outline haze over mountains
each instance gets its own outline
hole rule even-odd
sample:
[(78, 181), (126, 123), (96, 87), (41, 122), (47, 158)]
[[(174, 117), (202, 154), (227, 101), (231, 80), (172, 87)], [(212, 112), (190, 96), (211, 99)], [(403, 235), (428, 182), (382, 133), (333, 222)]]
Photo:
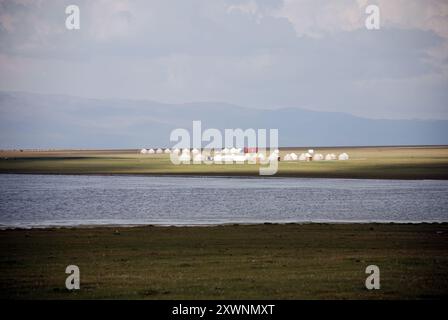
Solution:
[(222, 103), (206, 103), (168, 104), (151, 101), (114, 100), (100, 100), (58, 95), (48, 95), (2, 91), (0, 95), (0, 149), (25, 148), (118, 148), (165, 147), (174, 145), (169, 141), (170, 133), (174, 128), (183, 128), (191, 130), (193, 120), (202, 120), (202, 129), (249, 128), (278, 128), (280, 146), (342, 146), (448, 144), (448, 120), (383, 120), (363, 118), (344, 113), (311, 111), (298, 108), (286, 108), (274, 110), (253, 109)]

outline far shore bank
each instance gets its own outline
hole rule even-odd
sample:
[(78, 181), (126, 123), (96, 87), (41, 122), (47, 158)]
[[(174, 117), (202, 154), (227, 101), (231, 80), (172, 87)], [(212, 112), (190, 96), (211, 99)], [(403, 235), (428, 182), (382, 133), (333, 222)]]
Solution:
[(167, 172), (163, 173), (98, 173), (72, 172), (68, 171), (63, 173), (59, 172), (45, 171), (34, 171), (14, 171), (0, 172), (0, 175), (9, 175), (13, 174), (24, 175), (50, 175), (73, 176), (118, 176), (141, 177), (168, 177), (201, 178), (213, 177), (218, 178), (241, 178), (264, 179), (286, 178), (297, 179), (325, 179), (372, 180), (426, 180), (448, 180), (448, 175), (425, 176), (417, 175), (403, 175), (399, 174), (393, 175), (362, 175), (340, 174), (292, 174), (280, 173), (270, 176), (263, 176), (256, 173), (250, 174), (228, 173), (210, 172), (194, 173), (196, 172), (174, 173)]
[[(167, 154), (139, 154), (137, 150), (115, 150), (111, 151), (103, 150), (90, 151), (70, 150), (62, 151), (0, 151), (0, 173), (23, 174), (57, 174), (80, 175), (127, 175), (150, 176), (211, 176), (234, 177), (260, 177), (260, 164), (188, 164), (176, 165), (172, 164)], [(403, 147), (348, 147), (316, 149), (316, 152), (339, 154), (343, 152), (349, 154), (350, 159), (345, 161), (282, 161), (286, 153), (294, 152), (298, 154), (307, 150), (301, 148), (288, 148), (280, 149), (280, 160), (277, 173), (273, 176), (262, 176), (267, 177), (324, 178), (357, 179), (444, 180), (448, 180), (448, 146), (405, 146)]]
[(18, 224), (14, 225), (4, 225), (0, 224), (0, 231), (13, 230), (21, 231), (34, 230), (47, 230), (72, 229), (76, 230), (104, 228), (114, 229), (131, 228), (210, 228), (225, 227), (229, 226), (233, 227), (242, 226), (268, 226), (273, 225), (282, 226), (295, 225), (299, 226), (304, 225), (379, 225), (435, 225), (448, 225), (448, 221), (363, 221), (314, 221), (309, 221), (272, 222), (234, 222), (212, 223), (137, 223), (133, 224), (115, 223), (100, 223), (96, 224), (90, 223), (84, 223), (70, 225), (64, 224), (59, 224), (27, 225), (22, 225)]

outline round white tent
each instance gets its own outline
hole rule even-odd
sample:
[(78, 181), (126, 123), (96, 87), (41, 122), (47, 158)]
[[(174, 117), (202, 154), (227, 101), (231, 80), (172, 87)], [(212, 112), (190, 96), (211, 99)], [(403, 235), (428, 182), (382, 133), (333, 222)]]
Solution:
[(307, 159), (305, 154), (303, 153), (302, 152), (298, 158), (299, 161), (306, 161)]
[(142, 154), (146, 154), (147, 152), (147, 150), (143, 148), (143, 149), (140, 150), (141, 155)]
[(234, 156), (233, 154), (233, 159), (236, 163), (240, 164), (244, 163), (246, 159), (245, 155), (241, 154), (235, 154)]
[(349, 159), (349, 155), (347, 153), (343, 153), (339, 155), (338, 159), (341, 160), (347, 160)]
[(214, 162), (218, 162), (218, 163), (222, 162), (223, 158), (222, 160), (222, 156), (219, 152), (218, 154), (215, 154), (214, 159), (213, 157)]
[(163, 150), (160, 148), (159, 147), (156, 151), (157, 154), (159, 154), (163, 153)]
[(154, 154), (155, 153), (154, 148), (153, 150), (152, 148), (148, 150), (149, 155), (150, 154)]
[(309, 149), (308, 152), (308, 153), (312, 155), (313, 153), (314, 155), (314, 150), (313, 149)]
[(190, 152), (190, 150), (186, 148), (185, 147), (182, 151), (182, 153), (189, 154)]
[(184, 162), (189, 162), (191, 159), (190, 155), (188, 154), (190, 153), (182, 153), (179, 157), (179, 161)]
[(283, 161), (291, 161), (292, 159), (290, 154), (286, 154), (283, 159), (285, 160)]
[(245, 156), (245, 160), (246, 160), (251, 163), (255, 163), (256, 161), (256, 155), (248, 153), (243, 156)]
[(197, 153), (196, 155), (195, 153), (193, 160), (194, 162), (198, 162), (198, 163), (202, 162), (204, 158), (203, 157), (201, 153)]
[(290, 154), (291, 160), (296, 161), (298, 158), (297, 154), (295, 154), (294, 152)]
[(233, 155), (229, 154), (225, 154), (222, 156), (222, 160), (226, 163), (233, 163), (234, 159), (233, 160)]
[(174, 148), (176, 149), (173, 149), (173, 153), (176, 154), (180, 153), (180, 150), (178, 148)]
[(164, 153), (168, 154), (171, 153), (170, 149), (168, 148), (167, 147), (164, 151)]
[(274, 153), (271, 153), (269, 157), (269, 161), (278, 161), (278, 159), (279, 155), (277, 153), (273, 152)]
[(192, 150), (192, 154), (195, 155), (199, 154), (199, 150), (197, 148), (193, 148)]
[(318, 153), (313, 155), (313, 160), (316, 161), (320, 161), (324, 159), (324, 156), (321, 154)]

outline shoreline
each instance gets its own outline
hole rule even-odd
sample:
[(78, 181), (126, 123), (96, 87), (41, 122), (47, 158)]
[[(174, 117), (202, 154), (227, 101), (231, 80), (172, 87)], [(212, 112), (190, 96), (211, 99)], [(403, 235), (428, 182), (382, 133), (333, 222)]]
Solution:
[(184, 173), (180, 174), (176, 173), (97, 173), (65, 172), (38, 172), (40, 171), (32, 172), (33, 171), (25, 172), (4, 172), (0, 171), (0, 175), (44, 175), (67, 176), (97, 176), (104, 177), (111, 176), (118, 177), (116, 176), (133, 177), (167, 177), (190, 178), (221, 178), (236, 179), (240, 178), (251, 179), (273, 179), (277, 178), (298, 179), (325, 179), (348, 180), (377, 180), (384, 181), (382, 180), (401, 181), (443, 181), (448, 180), (448, 176), (434, 177), (429, 178), (421, 177), (399, 177), (395, 178), (391, 177), (371, 176), (362, 177), (354, 176), (316, 175), (301, 175), (281, 174), (277, 174), (270, 176), (253, 174), (249, 175), (242, 174), (216, 173)]
[(324, 221), (314, 220), (309, 221), (273, 222), (234, 222), (212, 223), (135, 223), (125, 224), (121, 223), (113, 224), (115, 223), (93, 224), (89, 223), (83, 224), (74, 224), (70, 225), (66, 224), (51, 224), (27, 226), (18, 224), (16, 225), (4, 225), (0, 224), (0, 231), (13, 230), (21, 231), (26, 230), (61, 230), (66, 229), (71, 230), (75, 229), (75, 230), (103, 228), (108, 229), (144, 228), (148, 227), (153, 228), (208, 228), (232, 226), (252, 226), (275, 225), (281, 226), (294, 225), (300, 226), (305, 225), (389, 225), (448, 225), (448, 221), (434, 220), (410, 221), (388, 220), (371, 220), (367, 221), (357, 220)]

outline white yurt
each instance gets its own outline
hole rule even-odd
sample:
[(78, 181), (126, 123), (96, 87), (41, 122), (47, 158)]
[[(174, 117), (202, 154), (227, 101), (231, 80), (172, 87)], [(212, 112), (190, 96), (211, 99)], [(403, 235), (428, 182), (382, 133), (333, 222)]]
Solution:
[(305, 154), (303, 153), (302, 152), (298, 158), (299, 161), (306, 161), (307, 159)]
[(149, 155), (150, 154), (154, 154), (155, 153), (154, 148), (153, 150), (152, 148), (148, 150)]
[(156, 151), (157, 154), (159, 154), (163, 153), (163, 150), (160, 148), (159, 147)]
[(291, 160), (296, 161), (298, 158), (297, 154), (295, 154), (294, 152), (290, 154), (291, 158)]
[(173, 149), (173, 153), (176, 154), (180, 153), (180, 150), (178, 148), (174, 148), (176, 149)]
[(170, 149), (168, 148), (167, 147), (164, 151), (164, 153), (168, 154), (171, 153)]
[(184, 148), (183, 150), (182, 148), (182, 153), (189, 154), (190, 152), (190, 150), (186, 148)]
[(218, 156), (218, 160), (222, 162), (228, 161), (228, 158), (226, 154), (221, 154), (219, 158)]
[(271, 153), (268, 159), (270, 160), (268, 161), (278, 161), (278, 156), (280, 156), (276, 153), (274, 152), (272, 153)]
[(230, 150), (228, 148), (224, 148), (222, 151), (223, 154), (229, 154)]
[(192, 150), (192, 154), (195, 155), (199, 154), (199, 150), (197, 148), (193, 148)]
[(231, 155), (232, 154), (236, 154), (238, 152), (236, 148), (232, 147), (230, 150)]
[(275, 149), (273, 152), (277, 154), (279, 154), (279, 149)]
[(141, 155), (142, 154), (146, 154), (147, 152), (147, 150), (143, 148), (143, 149), (140, 150)]
[(324, 156), (321, 154), (317, 153), (313, 155), (313, 161), (320, 161), (324, 159)]
[(336, 155), (332, 153), (333, 154), (328, 154), (325, 156), (325, 160), (335, 160), (337, 159)]
[(308, 161), (312, 160), (312, 155), (309, 153), (305, 153), (305, 160)]
[(238, 154), (241, 154), (243, 150), (241, 149), (243, 148), (238, 148), (236, 149)]
[(223, 155), (223, 161), (227, 163), (233, 163), (234, 159), (234, 156), (230, 154), (227, 154)]
[(308, 153), (312, 155), (313, 153), (314, 155), (314, 150), (313, 149), (309, 149), (308, 152)]
[(290, 154), (286, 154), (284, 157), (284, 161), (291, 161), (292, 159)]
[(189, 162), (191, 159), (190, 155), (188, 154), (190, 153), (182, 153), (179, 157), (179, 161), (184, 162)]
[(234, 156), (233, 154), (233, 159), (235, 162), (240, 164), (245, 162), (246, 158), (246, 156), (242, 154), (235, 154)]
[(349, 155), (347, 153), (343, 153), (339, 155), (338, 159), (341, 160), (347, 160), (349, 159)]
[(250, 153), (244, 155), (246, 161), (254, 163), (256, 162), (256, 155), (252, 154), (248, 154)]
[(202, 162), (204, 158), (203, 157), (201, 153), (198, 153), (194, 155), (193, 160), (195, 162)]

